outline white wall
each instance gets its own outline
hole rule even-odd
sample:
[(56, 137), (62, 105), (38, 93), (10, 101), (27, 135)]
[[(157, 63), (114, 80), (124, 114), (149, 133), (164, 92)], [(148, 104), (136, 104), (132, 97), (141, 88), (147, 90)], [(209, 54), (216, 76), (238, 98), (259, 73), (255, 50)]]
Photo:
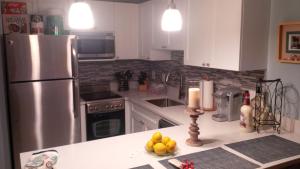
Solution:
[[(5, 87), (3, 64), (3, 49), (2, 45), (4, 45), (1, 43), (3, 39), (2, 30), (2, 22), (0, 18), (0, 169), (11, 169), (10, 152), (8, 130), (7, 112), (6, 105), (5, 95), (5, 90), (4, 85)], [(1, 14), (0, 17), (1, 18), (2, 18)]]
[(300, 0), (271, 0), (271, 13), (270, 26), (268, 58), (267, 77), (269, 79), (281, 78), (286, 86), (287, 86), (285, 91), (286, 93), (284, 111), (289, 116), (294, 118), (299, 119), (300, 111), (300, 64), (288, 64), (280, 63), (276, 60), (277, 54), (277, 32), (279, 23), (287, 21), (300, 21)]

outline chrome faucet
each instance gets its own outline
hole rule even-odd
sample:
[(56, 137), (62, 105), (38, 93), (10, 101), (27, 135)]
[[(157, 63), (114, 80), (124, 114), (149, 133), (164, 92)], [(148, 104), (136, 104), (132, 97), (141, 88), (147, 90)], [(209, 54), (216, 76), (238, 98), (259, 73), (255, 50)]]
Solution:
[[(180, 100), (184, 98), (184, 77), (181, 73), (177, 72), (175, 73), (175, 77), (177, 80), (179, 76), (179, 92), (178, 99)], [(164, 86), (165, 92), (167, 96), (168, 92), (168, 83), (170, 79), (171, 73), (169, 72), (165, 73), (163, 73), (161, 74), (162, 78), (163, 79), (161, 79)]]
[(165, 93), (166, 97), (168, 95), (168, 91), (167, 84), (169, 80), (170, 74), (170, 72), (166, 72), (168, 73), (163, 73), (161, 74), (162, 78), (163, 79), (161, 79), (164, 86)]

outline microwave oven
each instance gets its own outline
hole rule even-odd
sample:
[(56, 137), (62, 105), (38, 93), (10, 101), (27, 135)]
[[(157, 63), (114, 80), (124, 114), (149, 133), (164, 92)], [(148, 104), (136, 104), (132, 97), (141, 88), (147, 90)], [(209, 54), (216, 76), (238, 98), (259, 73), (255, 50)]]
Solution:
[(114, 33), (76, 33), (77, 36), (76, 41), (76, 46), (78, 58), (79, 61), (98, 60), (111, 60), (115, 59), (115, 38)]

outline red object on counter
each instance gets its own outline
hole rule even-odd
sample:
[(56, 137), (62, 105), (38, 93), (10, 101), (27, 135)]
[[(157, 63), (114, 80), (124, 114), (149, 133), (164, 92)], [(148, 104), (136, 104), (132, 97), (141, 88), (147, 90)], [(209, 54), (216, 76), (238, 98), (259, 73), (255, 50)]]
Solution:
[(183, 163), (181, 168), (184, 169), (196, 169), (194, 167), (194, 163), (191, 161), (185, 160), (185, 162)]

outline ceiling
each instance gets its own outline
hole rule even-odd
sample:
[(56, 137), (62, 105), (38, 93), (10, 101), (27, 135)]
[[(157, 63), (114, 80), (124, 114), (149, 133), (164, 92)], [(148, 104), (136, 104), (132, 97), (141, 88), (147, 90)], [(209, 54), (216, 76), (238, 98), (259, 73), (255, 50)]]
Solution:
[(100, 1), (106, 1), (119, 2), (133, 3), (142, 3), (150, 0), (97, 0)]

